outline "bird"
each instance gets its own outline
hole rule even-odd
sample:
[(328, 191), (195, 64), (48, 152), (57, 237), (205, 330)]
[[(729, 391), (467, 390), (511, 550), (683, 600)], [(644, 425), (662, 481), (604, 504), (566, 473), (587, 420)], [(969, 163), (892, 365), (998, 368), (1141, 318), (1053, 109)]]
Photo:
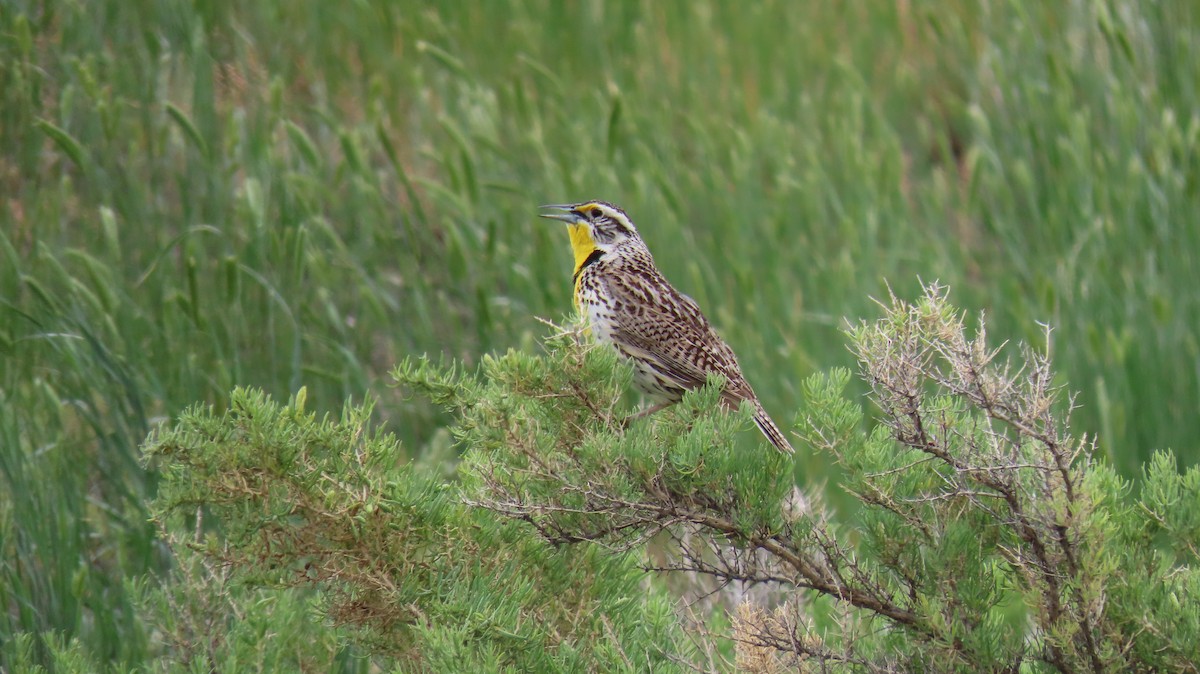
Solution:
[(745, 401), (753, 406), (753, 420), (768, 441), (783, 453), (794, 454), (793, 447), (766, 411), (742, 373), (733, 351), (709, 323), (694, 300), (674, 288), (657, 268), (649, 250), (629, 216), (619, 206), (603, 201), (587, 201), (579, 203), (542, 206), (541, 217), (566, 222), (574, 258), (574, 302), (597, 342), (612, 344), (634, 367), (633, 385), (654, 404), (634, 417), (646, 415), (680, 401), (686, 391), (703, 387), (710, 373), (720, 374), (726, 381), (720, 398), (725, 408), (735, 408)]

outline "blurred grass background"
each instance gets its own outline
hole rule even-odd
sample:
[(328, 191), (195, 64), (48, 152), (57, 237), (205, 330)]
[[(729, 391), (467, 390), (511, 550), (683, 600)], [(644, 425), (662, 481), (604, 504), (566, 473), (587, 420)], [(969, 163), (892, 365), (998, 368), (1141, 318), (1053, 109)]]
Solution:
[[(347, 397), (378, 396), (383, 417), (419, 458), (446, 454), (436, 415), (390, 390), (385, 372), (406, 353), (440, 353), (472, 363), (487, 351), (537, 347), (542, 317), (560, 319), (570, 311), (570, 256), (563, 231), (535, 217), (537, 204), (603, 198), (628, 209), (668, 278), (697, 300), (735, 349), (760, 396), (777, 419), (790, 420), (805, 375), (851, 361), (839, 326), (878, 313), (871, 299), (894, 291), (912, 298), (920, 279), (948, 282), (956, 305), (986, 313), (994, 338), (1044, 343), (1043, 323), (1054, 327), (1054, 354), (1063, 382), (1080, 391), (1076, 430), (1099, 435), (1102, 451), (1131, 478), (1152, 449), (1170, 447), (1195, 464), (1200, 423), (1200, 238), (1199, 7), (1187, 2), (757, 2), (322, 2), (133, 0), (55, 3), (2, 0), (0, 18), (0, 644), (19, 632), (73, 639), (87, 658), (134, 667), (154, 654), (153, 636), (132, 601), (129, 579), (165, 571), (166, 559), (142, 506), (155, 481), (137, 465), (137, 447), (150, 426), (199, 400), (222, 406), (234, 384), (258, 386), (280, 397), (307, 385), (310, 406), (337, 412)], [(43, 644), (33, 657), (47, 662), (58, 651)]]

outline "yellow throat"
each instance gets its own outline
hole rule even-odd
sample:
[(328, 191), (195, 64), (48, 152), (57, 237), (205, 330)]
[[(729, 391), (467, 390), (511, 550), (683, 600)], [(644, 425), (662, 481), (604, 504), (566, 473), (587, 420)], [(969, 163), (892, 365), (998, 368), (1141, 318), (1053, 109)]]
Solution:
[(574, 259), (573, 277), (574, 281), (574, 302), (577, 308), (579, 304), (578, 295), (579, 291), (580, 273), (586, 265), (593, 254), (599, 252), (594, 243), (588, 226), (584, 224), (570, 224), (568, 228)]
[(568, 227), (572, 248), (574, 255), (574, 267), (573, 274), (578, 274), (591, 254), (597, 249), (590, 234), (589, 226), (582, 224), (571, 224)]

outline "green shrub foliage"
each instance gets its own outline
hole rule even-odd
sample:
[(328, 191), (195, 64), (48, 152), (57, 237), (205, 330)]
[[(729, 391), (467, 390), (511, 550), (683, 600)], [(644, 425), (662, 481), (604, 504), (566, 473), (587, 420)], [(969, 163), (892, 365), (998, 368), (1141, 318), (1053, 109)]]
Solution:
[[(191, 545), (251, 585), (317, 588), (324, 617), (367, 650), (415, 671), (614, 671), (722, 670), (1058, 672), (1195, 671), (1200, 618), (1195, 564), (1200, 536), (1200, 471), (1179, 472), (1170, 453), (1158, 454), (1147, 468), (1140, 494), (1095, 456), (1093, 439), (1071, 434), (1066, 422), (1074, 400), (1054, 378), (1048, 352), (1027, 347), (1012, 361), (988, 346), (983, 324), (972, 333), (935, 284), (914, 304), (891, 297), (881, 319), (847, 330), (872, 402), (870, 417), (845, 391), (853, 373), (840, 369), (808, 379), (796, 433), (818, 456), (841, 465), (839, 484), (859, 505), (835, 511), (801, 475), (801, 461), (774, 452), (752, 432), (748, 411), (720, 412), (717, 381), (652, 417), (630, 420), (629, 372), (608, 348), (594, 346), (575, 329), (548, 339), (542, 356), (513, 351), (485, 359), (476, 372), (423, 359), (408, 359), (393, 373), (403, 387), (446, 408), (463, 455), (453, 480), (403, 462), (395, 439), (367, 429), (371, 405), (347, 406), (339, 420), (304, 412), (304, 391), (284, 406), (254, 391), (236, 391), (227, 413), (195, 408), (145, 446), (165, 477), (154, 510), (163, 523), (207, 509), (223, 531)], [(704, 591), (720, 601), (694, 601)]]
[(314, 586), (321, 589), (324, 616), (371, 650), (423, 671), (493, 671), (512, 666), (522, 671), (643, 670), (660, 667), (675, 638), (670, 606), (663, 595), (640, 590), (642, 576), (629, 556), (614, 556), (594, 547), (550, 545), (509, 522), (463, 504), (455, 487), (403, 463), (395, 438), (366, 429), (371, 405), (347, 406), (339, 421), (305, 412), (303, 391), (287, 405), (278, 405), (257, 391), (237, 390), (225, 414), (198, 407), (185, 414), (173, 429), (154, 435), (146, 453), (163, 467), (165, 478), (155, 509), (164, 517), (204, 507), (220, 521), (224, 536), (208, 536), (199, 549), (236, 573), (241, 582), (272, 587)]

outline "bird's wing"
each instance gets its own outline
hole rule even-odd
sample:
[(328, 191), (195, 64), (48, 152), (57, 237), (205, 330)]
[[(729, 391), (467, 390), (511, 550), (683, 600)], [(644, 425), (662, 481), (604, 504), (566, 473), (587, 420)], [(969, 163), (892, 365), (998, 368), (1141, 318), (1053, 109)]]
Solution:
[(635, 354), (653, 360), (664, 373), (679, 382), (682, 389), (693, 389), (704, 386), (708, 373), (720, 373), (726, 380), (726, 397), (735, 400), (754, 400), (755, 396), (743, 377), (732, 349), (720, 338), (692, 299), (676, 291), (657, 272), (614, 276), (607, 279), (609, 296), (625, 309), (621, 312), (623, 318), (615, 327), (613, 338), (619, 347), (622, 343), (636, 350)]

